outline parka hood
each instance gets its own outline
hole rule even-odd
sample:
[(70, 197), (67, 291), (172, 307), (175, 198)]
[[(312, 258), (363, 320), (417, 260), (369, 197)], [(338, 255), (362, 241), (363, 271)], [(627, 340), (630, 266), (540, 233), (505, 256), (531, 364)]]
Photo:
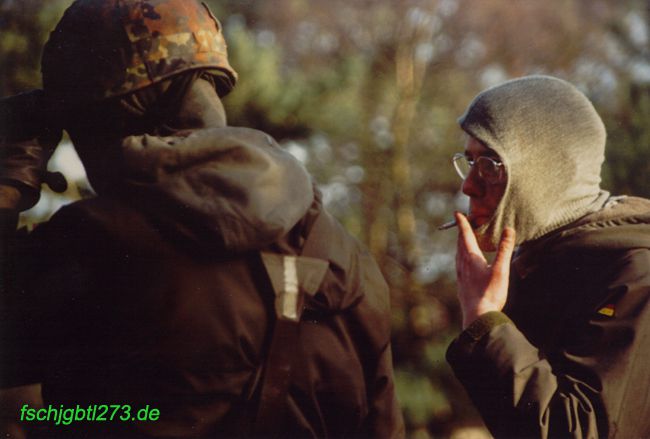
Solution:
[[(100, 196), (113, 196), (147, 212), (149, 217), (161, 228), (169, 231), (192, 248), (215, 247), (237, 252), (263, 248), (291, 230), (305, 214), (314, 200), (311, 178), (300, 162), (281, 148), (268, 134), (252, 129), (226, 126), (225, 112), (218, 96), (214, 78), (199, 69), (124, 96), (117, 101), (105, 102), (95, 108), (98, 113), (74, 129), (73, 141), (87, 172), (90, 182)], [(118, 125), (114, 129), (111, 123), (116, 120)], [(80, 121), (84, 121), (84, 115), (79, 114)]]
[(165, 137), (146, 135), (125, 137), (121, 142), (120, 155), (112, 184), (104, 186), (106, 190), (145, 209), (161, 222), (173, 223), (173, 229), (184, 230), (186, 236), (200, 244), (215, 243), (229, 250), (238, 252), (262, 248), (290, 231), (306, 213), (314, 199), (311, 179), (304, 167), (265, 133), (248, 128), (224, 127), (196, 130)]
[(600, 174), (604, 156), (606, 133), (603, 123), (588, 99), (572, 85), (562, 80), (546, 76), (530, 76), (509, 81), (480, 93), (471, 103), (459, 121), (462, 129), (496, 152), (505, 166), (507, 177), (505, 192), (490, 222), (477, 229), (476, 233), (483, 236), (496, 247), (504, 226), (513, 227), (517, 233), (517, 244), (536, 239), (585, 215), (601, 208), (608, 194), (600, 189)]

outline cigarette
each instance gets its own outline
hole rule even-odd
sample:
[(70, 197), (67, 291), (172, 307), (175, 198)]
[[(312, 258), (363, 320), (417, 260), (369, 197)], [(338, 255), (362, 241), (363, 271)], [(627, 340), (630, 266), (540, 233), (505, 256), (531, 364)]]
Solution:
[(457, 226), (457, 223), (455, 219), (454, 220), (447, 222), (438, 227), (438, 230), (446, 230)]

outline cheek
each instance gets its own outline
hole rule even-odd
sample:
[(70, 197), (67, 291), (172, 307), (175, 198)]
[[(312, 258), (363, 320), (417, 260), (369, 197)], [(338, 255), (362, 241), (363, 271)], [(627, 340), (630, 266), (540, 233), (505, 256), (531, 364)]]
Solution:
[(486, 200), (486, 204), (488, 204), (491, 211), (494, 212), (498, 206), (502, 198), (505, 191), (505, 183), (504, 184), (494, 185), (487, 188)]

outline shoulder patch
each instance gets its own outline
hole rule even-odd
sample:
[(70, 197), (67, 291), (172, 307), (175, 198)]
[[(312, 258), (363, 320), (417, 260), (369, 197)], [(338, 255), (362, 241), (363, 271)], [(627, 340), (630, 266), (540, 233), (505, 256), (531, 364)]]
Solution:
[(609, 317), (614, 317), (615, 315), (615, 305), (611, 303), (609, 303), (597, 311), (599, 315), (600, 314)]

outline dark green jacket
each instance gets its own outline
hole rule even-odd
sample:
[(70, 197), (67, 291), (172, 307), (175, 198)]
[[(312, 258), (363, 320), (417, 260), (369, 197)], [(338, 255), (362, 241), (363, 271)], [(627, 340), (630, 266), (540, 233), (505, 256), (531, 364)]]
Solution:
[(447, 353), (447, 359), (479, 410), (492, 434), (498, 438), (531, 438), (562, 437), (589, 438), (637, 438), (650, 437), (650, 307), (650, 201), (631, 197), (613, 202), (611, 206), (521, 248), (513, 261), (508, 301), (503, 313), (487, 313), (472, 324), (453, 342)]
[[(371, 256), (323, 210), (302, 167), (265, 134), (249, 129), (225, 128), (207, 130), (175, 138), (135, 137), (124, 142), (126, 183), (112, 193), (65, 207), (13, 249), (12, 269), (6, 270), (12, 280), (3, 300), (2, 357), (3, 386), (41, 381), (45, 404), (86, 407), (90, 404), (129, 404), (134, 410), (147, 406), (160, 410), (160, 420), (147, 422), (76, 422), (67, 427), (50, 425), (50, 435), (83, 433), (89, 437), (143, 435), (167, 437), (241, 437), (252, 434), (263, 371), (276, 318), (274, 278), (282, 277), (282, 266), (273, 263), (285, 255), (296, 256), (302, 315), (296, 344), (286, 347), (293, 357), (286, 412), (278, 437), (402, 437), (404, 428), (394, 394), (389, 331), (389, 302), (387, 286)], [(300, 257), (305, 242), (317, 242), (320, 263)], [(321, 226), (314, 237), (311, 232), (319, 217)]]

